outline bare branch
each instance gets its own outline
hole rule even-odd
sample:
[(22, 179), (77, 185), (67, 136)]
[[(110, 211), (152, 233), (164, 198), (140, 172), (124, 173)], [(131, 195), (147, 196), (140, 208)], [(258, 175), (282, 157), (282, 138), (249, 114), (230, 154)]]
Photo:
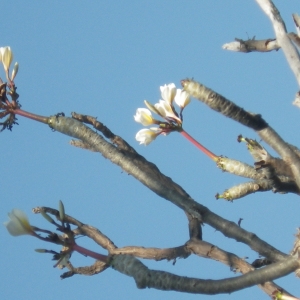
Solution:
[(68, 278), (71, 277), (76, 274), (81, 275), (83, 275), (92, 276), (100, 273), (107, 269), (110, 266), (105, 263), (100, 261), (95, 261), (95, 263), (93, 265), (85, 267), (73, 267), (71, 263), (69, 263), (65, 266), (71, 271), (63, 273), (60, 277), (62, 279)]
[(265, 175), (261, 172), (260, 172), (253, 167), (245, 163), (243, 163), (239, 161), (225, 157), (220, 156), (219, 158), (218, 156), (217, 166), (225, 172), (228, 172), (235, 175), (253, 179), (256, 180), (265, 178)]
[[(214, 245), (207, 242), (193, 239), (191, 239), (186, 245), (188, 249), (198, 256), (206, 258), (210, 258), (220, 262), (230, 267), (233, 271), (242, 273), (243, 274), (253, 271), (255, 268), (243, 259), (240, 258), (234, 254), (219, 248)], [(284, 294), (292, 296), (286, 291), (284, 291), (281, 287), (277, 285), (273, 282), (269, 281), (258, 285), (264, 292), (271, 296), (274, 290), (278, 289), (284, 292)]]
[[(209, 243), (202, 241), (197, 238), (192, 238), (183, 246), (165, 249), (130, 246), (121, 248), (117, 248), (110, 239), (101, 233), (98, 229), (88, 225), (85, 225), (81, 222), (73, 217), (64, 214), (64, 219), (67, 224), (71, 224), (80, 226), (75, 230), (78, 234), (81, 233), (91, 238), (101, 246), (109, 250), (110, 254), (110, 259), (106, 262), (96, 261), (92, 266), (75, 268), (69, 261), (65, 266), (71, 271), (61, 274), (62, 279), (70, 277), (76, 274), (85, 275), (94, 275), (98, 274), (111, 266), (120, 269), (120, 265), (114, 263), (119, 261), (118, 257), (122, 257), (122, 263), (129, 264), (125, 266), (123, 265), (119, 271), (124, 272), (125, 269), (131, 269), (131, 265), (132, 261), (137, 262), (132, 256), (149, 259), (160, 260), (167, 259), (176, 261), (177, 258), (186, 258), (192, 253), (202, 257), (213, 259), (221, 262), (229, 266), (232, 270), (243, 273), (251, 272), (255, 269), (242, 259), (231, 253), (225, 251)], [(209, 292), (204, 292), (209, 294), (220, 293), (214, 291), (220, 282), (225, 282), (229, 280), (232, 288), (237, 289), (239, 285), (240, 277), (221, 280), (209, 280), (211, 286)], [(266, 282), (261, 287), (267, 294), (272, 295), (277, 288), (283, 293), (283, 289), (271, 282)], [(34, 213), (46, 212), (55, 215), (59, 220), (60, 216), (59, 211), (48, 207), (37, 207), (33, 209)], [(165, 276), (171, 281), (176, 280), (181, 277), (165, 272), (158, 271), (158, 274)], [(200, 292), (194, 289), (186, 291), (192, 293), (203, 293), (202, 286)], [(198, 285), (207, 280), (196, 279)], [(180, 285), (175, 289), (180, 291), (182, 287)], [(159, 288), (155, 279), (156, 284), (151, 287)], [(141, 268), (134, 270), (140, 273)], [(297, 261), (297, 254), (293, 256)], [(149, 270), (144, 265), (143, 269)], [(296, 243), (294, 248), (298, 248)], [(186, 280), (186, 276), (181, 278)], [(131, 257), (130, 261), (126, 258)], [(137, 274), (132, 277), (140, 276)], [(124, 257), (127, 259), (124, 262)]]
[(193, 293), (210, 294), (230, 293), (238, 290), (278, 278), (288, 274), (294, 271), (300, 267), (300, 262), (296, 259), (292, 257), (287, 257), (283, 262), (275, 263), (258, 270), (253, 271), (239, 277), (219, 280), (205, 280), (178, 276), (167, 272), (151, 270), (134, 257), (126, 255), (118, 255), (113, 258), (111, 263), (113, 268), (124, 274), (133, 277), (138, 288), (154, 288), (162, 290), (171, 290), (181, 292)]
[(261, 115), (248, 112), (243, 109), (221, 95), (206, 87), (200, 83), (190, 79), (186, 79), (181, 81), (184, 88), (190, 95), (204, 103), (214, 110), (246, 126), (255, 130), (259, 136), (277, 152), (291, 169), (295, 182), (300, 189), (300, 159), (284, 140), (279, 136), (275, 130), (268, 125)]
[(241, 228), (237, 224), (228, 221), (210, 211), (209, 209), (193, 200), (179, 185), (175, 183), (168, 177), (162, 174), (155, 165), (149, 162), (143, 157), (138, 154), (121, 150), (111, 144), (89, 128), (77, 120), (59, 116), (59, 117), (54, 116), (50, 118), (50, 126), (54, 129), (62, 133), (79, 139), (89, 144), (100, 152), (105, 157), (109, 159), (114, 163), (120, 166), (123, 170), (132, 175), (138, 180), (158, 195), (170, 201), (174, 204), (190, 214), (194, 217), (220, 231), (226, 236), (248, 245), (254, 250), (273, 261), (278, 261), (284, 259), (286, 255), (260, 239), (255, 235)]
[(114, 249), (110, 254), (114, 255), (118, 255), (123, 254), (130, 255), (141, 258), (148, 259), (152, 259), (157, 261), (164, 260), (174, 260), (178, 258), (187, 258), (191, 253), (187, 249), (185, 246), (181, 246), (177, 247), (164, 249), (154, 248), (149, 248), (133, 246), (126, 246), (128, 247), (118, 248)]
[(284, 53), (289, 65), (293, 72), (295, 76), (299, 86), (300, 86), (300, 59), (298, 51), (288, 37), (285, 24), (281, 17), (280, 13), (271, 0), (256, 0), (256, 1), (269, 18), (272, 23), (278, 44), (280, 45)]
[(268, 52), (276, 50), (276, 51), (280, 49), (280, 47), (278, 44), (276, 39), (255, 40), (254, 38), (252, 39), (244, 40), (236, 38), (234, 42), (227, 43), (222, 46), (222, 49), (231, 51), (248, 53), (251, 52)]

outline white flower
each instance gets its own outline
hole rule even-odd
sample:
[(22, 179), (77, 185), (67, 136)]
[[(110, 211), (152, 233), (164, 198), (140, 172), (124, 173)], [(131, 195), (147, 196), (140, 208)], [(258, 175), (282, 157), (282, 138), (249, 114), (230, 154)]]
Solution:
[[(181, 114), (184, 106), (186, 106), (190, 101), (189, 95), (181, 90), (180, 89), (176, 90), (176, 87), (174, 83), (167, 84), (169, 85), (160, 86), (162, 100), (155, 104), (154, 105), (145, 100), (144, 103), (148, 109), (142, 108), (138, 108), (134, 117), (135, 121), (140, 123), (146, 126), (153, 124), (159, 125), (157, 128), (143, 129), (137, 132), (135, 139), (141, 144), (148, 145), (160, 134), (166, 135), (173, 131), (180, 131), (182, 124)], [(173, 102), (178, 91), (177, 102), (181, 109), (180, 118), (174, 108)], [(152, 113), (156, 114), (163, 118), (165, 121), (162, 122), (153, 118)]]
[(6, 46), (7, 47), (1, 47), (0, 50), (1, 60), (3, 64), (5, 71), (8, 72), (10, 66), (13, 59), (13, 53), (10, 47)]
[(11, 235), (16, 236), (29, 234), (30, 236), (33, 232), (33, 230), (29, 222), (26, 214), (22, 211), (18, 209), (13, 209), (11, 213), (7, 213), (10, 219), (9, 221), (4, 223), (4, 224)]
[(143, 129), (137, 132), (136, 137), (135, 137), (137, 141), (141, 144), (147, 145), (151, 143), (162, 131), (160, 128), (152, 127), (154, 128), (147, 129)]
[(167, 118), (171, 118), (177, 120), (178, 123), (182, 123), (182, 122), (174, 113), (172, 108), (169, 103), (163, 100), (160, 100), (158, 104), (157, 102), (154, 106), (162, 117), (166, 119)]
[(175, 103), (182, 109), (190, 103), (191, 99), (190, 100), (190, 95), (185, 91), (181, 89), (177, 89), (177, 91), (176, 95), (174, 99)]
[(152, 114), (151, 114), (150, 110), (149, 110), (145, 108), (138, 108), (135, 115), (134, 116), (135, 121), (142, 124), (142, 125), (147, 126), (153, 124), (155, 124), (155, 119), (152, 118)]
[(160, 86), (161, 95), (162, 99), (166, 101), (171, 105), (173, 101), (176, 94), (176, 87), (174, 83), (171, 83), (167, 85), (165, 84), (164, 86)]

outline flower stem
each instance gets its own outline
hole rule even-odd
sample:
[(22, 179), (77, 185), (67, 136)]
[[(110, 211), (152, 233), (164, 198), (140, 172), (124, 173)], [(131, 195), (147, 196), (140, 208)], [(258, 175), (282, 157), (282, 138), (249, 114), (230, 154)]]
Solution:
[(77, 244), (73, 244), (72, 247), (73, 250), (78, 252), (82, 254), (96, 259), (103, 262), (108, 262), (108, 256), (97, 253), (82, 247)]
[(47, 124), (48, 124), (48, 122), (49, 118), (44, 116), (37, 115), (23, 110), (21, 109), (16, 109), (12, 111), (14, 112), (12, 113), (23, 116), (24, 117), (26, 117), (34, 120), (40, 122)]
[(217, 161), (218, 157), (213, 153), (202, 145), (191, 136), (185, 131), (183, 129), (179, 132), (186, 138), (200, 150), (210, 158), (215, 161)]

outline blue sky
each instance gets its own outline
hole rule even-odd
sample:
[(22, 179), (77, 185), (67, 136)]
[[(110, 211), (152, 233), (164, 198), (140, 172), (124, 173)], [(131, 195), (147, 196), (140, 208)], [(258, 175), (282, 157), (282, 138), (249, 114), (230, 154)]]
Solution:
[[(291, 104), (299, 88), (281, 52), (243, 54), (224, 51), (221, 46), (237, 37), (244, 39), (255, 37), (259, 39), (275, 37), (270, 22), (254, 1), (73, 1), (20, 1), (7, 2), (2, 18), (1, 46), (11, 45), (20, 67), (16, 82), (23, 110), (47, 116), (63, 111), (68, 116), (72, 111), (95, 116), (116, 134), (121, 136), (141, 154), (158, 166), (162, 172), (179, 184), (197, 201), (223, 217), (233, 221), (243, 218), (242, 226), (285, 253), (291, 250), (299, 220), (299, 198), (295, 195), (275, 195), (270, 192), (254, 194), (231, 203), (215, 199), (213, 195), (245, 180), (220, 171), (213, 163), (180, 135), (175, 133), (159, 138), (147, 147), (139, 146), (134, 137), (141, 126), (132, 120), (136, 109), (143, 106), (143, 99), (155, 103), (160, 99), (159, 86), (173, 82), (179, 86), (181, 78), (192, 77), (248, 110), (262, 115), (283, 138), (295, 145), (299, 145), (299, 110)], [(7, 220), (6, 214), (14, 208), (23, 209), (29, 216), (33, 225), (54, 230), (40, 216), (31, 214), (31, 208), (38, 206), (58, 207), (58, 200), (63, 200), (67, 213), (82, 221), (98, 228), (120, 247), (131, 245), (162, 248), (182, 245), (189, 239), (186, 215), (168, 202), (154, 194), (130, 176), (98, 154), (70, 147), (68, 137), (51, 131), (47, 126), (19, 117), (19, 126), (0, 134), (2, 148), (0, 163), (2, 167), (1, 196), (3, 222)], [(208, 299), (207, 295), (194, 295), (157, 291), (152, 289), (138, 290), (132, 279), (110, 269), (94, 277), (75, 276), (65, 280), (60, 280), (61, 271), (52, 267), (51, 256), (38, 254), (32, 250), (39, 248), (60, 249), (26, 236), (11, 238), (3, 225), (0, 231), (2, 246), (0, 265), (1, 283), (0, 296), (4, 299), (96, 299)], [(184, 112), (184, 129), (215, 153), (253, 164), (244, 144), (237, 144), (236, 139), (239, 134), (252, 138), (258, 138), (254, 132), (212, 111), (194, 99)], [(209, 279), (215, 279), (236, 276), (225, 265), (201, 258), (192, 257), (175, 263), (143, 261), (149, 268), (169, 271), (180, 275)], [(203, 229), (204, 239), (251, 262), (258, 257), (247, 247), (227, 238), (207, 225)], [(297, 12), (299, 1), (275, 1), (290, 32), (294, 30), (291, 14)], [(268, 298), (256, 287), (232, 294), (212, 296), (211, 299), (259, 299)], [(299, 297), (299, 283), (293, 274), (275, 282)], [(94, 260), (74, 254), (71, 260), (76, 267), (92, 264)], [(78, 243), (95, 251), (106, 253), (86, 238), (80, 238)]]

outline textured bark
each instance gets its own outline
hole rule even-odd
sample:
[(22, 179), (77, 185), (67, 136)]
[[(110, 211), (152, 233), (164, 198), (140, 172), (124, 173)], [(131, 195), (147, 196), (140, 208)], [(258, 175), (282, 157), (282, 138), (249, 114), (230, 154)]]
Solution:
[(189, 94), (207, 105), (214, 110), (246, 126), (255, 130), (259, 136), (277, 152), (282, 158), (290, 169), (294, 180), (300, 189), (300, 159), (284, 140), (280, 137), (276, 131), (268, 125), (266, 121), (258, 114), (254, 114), (247, 112), (229, 100), (208, 88), (203, 85), (202, 84), (190, 79), (186, 79), (181, 81), (183, 87)]
[[(213, 294), (228, 291), (220, 288), (219, 284), (224, 282), (224, 288), (227, 282), (229, 282), (233, 290), (241, 289), (240, 285), (252, 285), (256, 273), (253, 273), (254, 268), (244, 260), (229, 252), (223, 250), (209, 243), (202, 241), (196, 237), (190, 239), (185, 245), (173, 248), (165, 249), (137, 247), (135, 246), (117, 248), (111, 240), (96, 228), (85, 224), (66, 214), (64, 218), (65, 223), (79, 226), (71, 231), (76, 235), (85, 235), (92, 239), (102, 247), (108, 250), (111, 256), (106, 263), (97, 261), (93, 265), (85, 267), (74, 267), (70, 262), (65, 266), (71, 271), (61, 274), (62, 279), (70, 277), (77, 274), (84, 275), (94, 275), (99, 273), (112, 266), (119, 271), (135, 278), (137, 284), (141, 289), (147, 286), (154, 288), (189, 292), (190, 293), (203, 293)], [(238, 272), (243, 274), (251, 272), (251, 276), (241, 278), (237, 277), (223, 280), (203, 280), (177, 276), (166, 272), (150, 270), (131, 255), (143, 258), (159, 260), (164, 259), (176, 261), (176, 258), (185, 258), (192, 254), (195, 254), (202, 257), (217, 260), (230, 267), (234, 272)], [(286, 295), (291, 295), (272, 282), (270, 281), (259, 285), (261, 289), (271, 296), (277, 289)], [(60, 214), (57, 210), (47, 207), (37, 207), (33, 209), (33, 213), (46, 213), (54, 215), (60, 221)], [(295, 260), (298, 260), (295, 254), (298, 250), (298, 242), (296, 242), (294, 252)], [(194, 285), (195, 282), (198, 284), (196, 289), (187, 287), (191, 284)], [(280, 267), (282, 272), (286, 272), (285, 268)], [(205, 288), (203, 284), (208, 284), (209, 289)], [(153, 276), (158, 278), (148, 278)], [(272, 268), (277, 267), (273, 264)]]
[(206, 280), (184, 277), (175, 275), (168, 272), (150, 270), (138, 260), (132, 256), (122, 255), (118, 255), (112, 259), (112, 267), (120, 272), (129, 276), (133, 277), (138, 288), (154, 288), (167, 291), (169, 290), (181, 292), (209, 294), (231, 293), (231, 292), (249, 287), (254, 285), (281, 277), (281, 274), (287, 274), (299, 268), (299, 261), (292, 257), (288, 257), (284, 261), (267, 266), (265, 268), (253, 271), (235, 278), (216, 280)]
[(50, 127), (64, 134), (80, 139), (86, 143), (90, 144), (92, 148), (97, 149), (102, 155), (121, 167), (125, 171), (130, 174), (154, 192), (182, 209), (186, 212), (197, 218), (198, 220), (208, 224), (217, 230), (221, 231), (225, 236), (236, 239), (238, 241), (247, 244), (261, 255), (266, 257), (273, 261), (278, 261), (284, 259), (286, 255), (260, 239), (252, 233), (248, 232), (241, 228), (237, 224), (228, 221), (210, 211), (208, 208), (198, 203), (194, 200), (177, 184), (173, 182), (170, 178), (163, 175), (155, 165), (149, 162), (141, 156), (131, 151), (120, 150), (115, 146), (111, 144), (98, 134), (80, 122), (70, 118), (54, 116), (50, 118)]
[(299, 86), (300, 86), (300, 59), (299, 54), (295, 47), (290, 40), (288, 36), (285, 24), (278, 10), (275, 6), (272, 1), (268, 0), (256, 0), (256, 1), (269, 18), (273, 26), (274, 31), (276, 35), (276, 38), (283, 51), (289, 65), (293, 72), (295, 76)]

